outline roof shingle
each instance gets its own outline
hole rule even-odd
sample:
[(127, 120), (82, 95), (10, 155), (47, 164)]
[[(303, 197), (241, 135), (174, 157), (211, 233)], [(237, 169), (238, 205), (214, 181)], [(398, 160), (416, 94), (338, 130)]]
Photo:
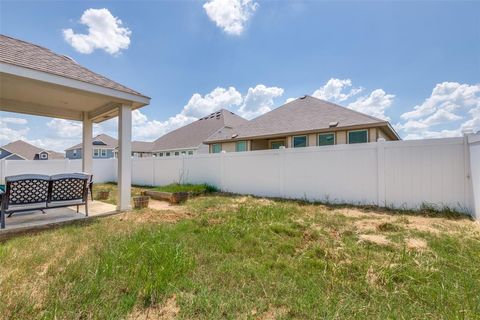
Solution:
[(4, 35), (0, 35), (0, 62), (52, 74), (96, 85), (140, 96), (146, 97), (136, 91), (107, 78), (88, 69), (82, 66), (69, 57), (55, 53), (48, 49), (31, 43), (20, 40)]
[(155, 151), (192, 148), (196, 148), (202, 144), (206, 139), (219, 130), (225, 127), (232, 127), (234, 128), (248, 122), (247, 120), (225, 109), (222, 109), (218, 111), (201, 118), (187, 125), (166, 134), (155, 141), (153, 149)]

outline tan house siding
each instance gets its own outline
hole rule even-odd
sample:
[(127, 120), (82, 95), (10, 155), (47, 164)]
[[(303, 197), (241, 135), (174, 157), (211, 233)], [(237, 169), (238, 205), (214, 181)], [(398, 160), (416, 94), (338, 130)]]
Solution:
[[(293, 147), (293, 136), (306, 135), (308, 140), (308, 147), (317, 146), (319, 133), (327, 133), (326, 131), (316, 132), (317, 133), (302, 134), (290, 135), (283, 138), (264, 139), (248, 140), (248, 149), (246, 149), (250, 151), (271, 149), (271, 141), (278, 141), (282, 140), (286, 142), (285, 143), (286, 148), (290, 148)], [(366, 128), (365, 130), (368, 130), (368, 142), (376, 142), (379, 138), (383, 138), (387, 141), (392, 140), (379, 128)], [(346, 144), (347, 142), (348, 130), (339, 130), (337, 131), (328, 131), (335, 133), (335, 144)], [(235, 152), (235, 142), (223, 142), (222, 145), (222, 150), (229, 152)], [(365, 129), (353, 129), (356, 130), (363, 130)]]
[(384, 132), (383, 130), (379, 129), (377, 129), (378, 137), (378, 138), (382, 138), (386, 140), (386, 141), (391, 140)]
[(251, 151), (269, 149), (270, 147), (269, 141), (265, 139), (260, 139), (258, 140), (251, 140)]
[(346, 144), (347, 142), (347, 140), (346, 131), (337, 131), (336, 134), (336, 144)]
[(222, 151), (231, 152), (235, 152), (235, 142), (225, 142), (227, 143), (222, 143)]

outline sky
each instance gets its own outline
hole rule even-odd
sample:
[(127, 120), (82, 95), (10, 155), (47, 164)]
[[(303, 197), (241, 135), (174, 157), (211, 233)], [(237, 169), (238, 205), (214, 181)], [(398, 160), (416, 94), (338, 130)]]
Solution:
[[(133, 139), (151, 141), (172, 130), (224, 107), (250, 120), (291, 100), (307, 94), (390, 121), (403, 139), (414, 139), (461, 136), (463, 131), (480, 131), (480, 1), (271, 1), (247, 0), (148, 1), (0, 1), (0, 33), (40, 45), (70, 57), (87, 68), (151, 97), (151, 104), (133, 113)], [(0, 111), (0, 145), (22, 138), (43, 148), (60, 151), (81, 141), (81, 123), (57, 119), (30, 116)], [(94, 133), (116, 134), (116, 118), (95, 126)]]

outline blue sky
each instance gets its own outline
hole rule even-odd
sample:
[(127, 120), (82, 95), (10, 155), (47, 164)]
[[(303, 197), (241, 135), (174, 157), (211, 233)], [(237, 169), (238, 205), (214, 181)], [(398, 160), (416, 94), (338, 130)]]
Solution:
[[(287, 1), (221, 0), (197, 1), (2, 1), (0, 13), (0, 33), (48, 47), (55, 52), (67, 55), (90, 69), (152, 97), (152, 104), (135, 114), (133, 132), (135, 139), (153, 140), (166, 132), (222, 107), (251, 118), (281, 105), (288, 99), (309, 94), (364, 112), (387, 119), (396, 127), (402, 137), (407, 139), (452, 136), (460, 135), (463, 129), (480, 130), (480, 2), (416, 1), (401, 2)], [(0, 112), (0, 144), (20, 137), (48, 148), (59, 150), (79, 141), (82, 126), (78, 123)], [(115, 122), (111, 121), (96, 128), (96, 132), (115, 133)]]

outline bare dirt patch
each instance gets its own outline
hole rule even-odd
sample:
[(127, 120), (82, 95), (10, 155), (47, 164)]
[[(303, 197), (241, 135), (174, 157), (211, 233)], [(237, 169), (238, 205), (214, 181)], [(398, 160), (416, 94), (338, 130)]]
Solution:
[(127, 318), (129, 320), (163, 320), (176, 319), (178, 314), (180, 310), (177, 304), (175, 295), (166, 300), (164, 306), (154, 306), (144, 309), (137, 309), (132, 312)]
[(189, 213), (179, 210), (171, 211), (173, 210), (159, 210), (146, 209), (138, 211), (131, 211), (124, 214), (117, 218), (121, 221), (125, 221), (139, 223), (174, 223), (184, 219), (189, 219), (192, 217)]
[(410, 238), (406, 240), (406, 245), (409, 250), (423, 251), (424, 250), (428, 249), (428, 245), (426, 241), (422, 239), (416, 238)]
[(272, 306), (270, 306), (268, 310), (264, 313), (258, 316), (256, 319), (261, 320), (274, 320), (278, 318), (278, 317), (282, 317), (286, 315), (288, 311), (288, 309), (284, 307), (276, 308)]
[(373, 243), (379, 245), (383, 246), (387, 246), (392, 244), (392, 242), (382, 235), (372, 234), (361, 234), (359, 237), (360, 241)]
[(151, 199), (149, 201), (149, 206), (147, 206), (151, 209), (158, 210), (181, 211), (185, 211), (183, 210), (185, 209), (180, 206), (176, 205), (172, 205), (169, 203), (165, 201), (162, 201)]

